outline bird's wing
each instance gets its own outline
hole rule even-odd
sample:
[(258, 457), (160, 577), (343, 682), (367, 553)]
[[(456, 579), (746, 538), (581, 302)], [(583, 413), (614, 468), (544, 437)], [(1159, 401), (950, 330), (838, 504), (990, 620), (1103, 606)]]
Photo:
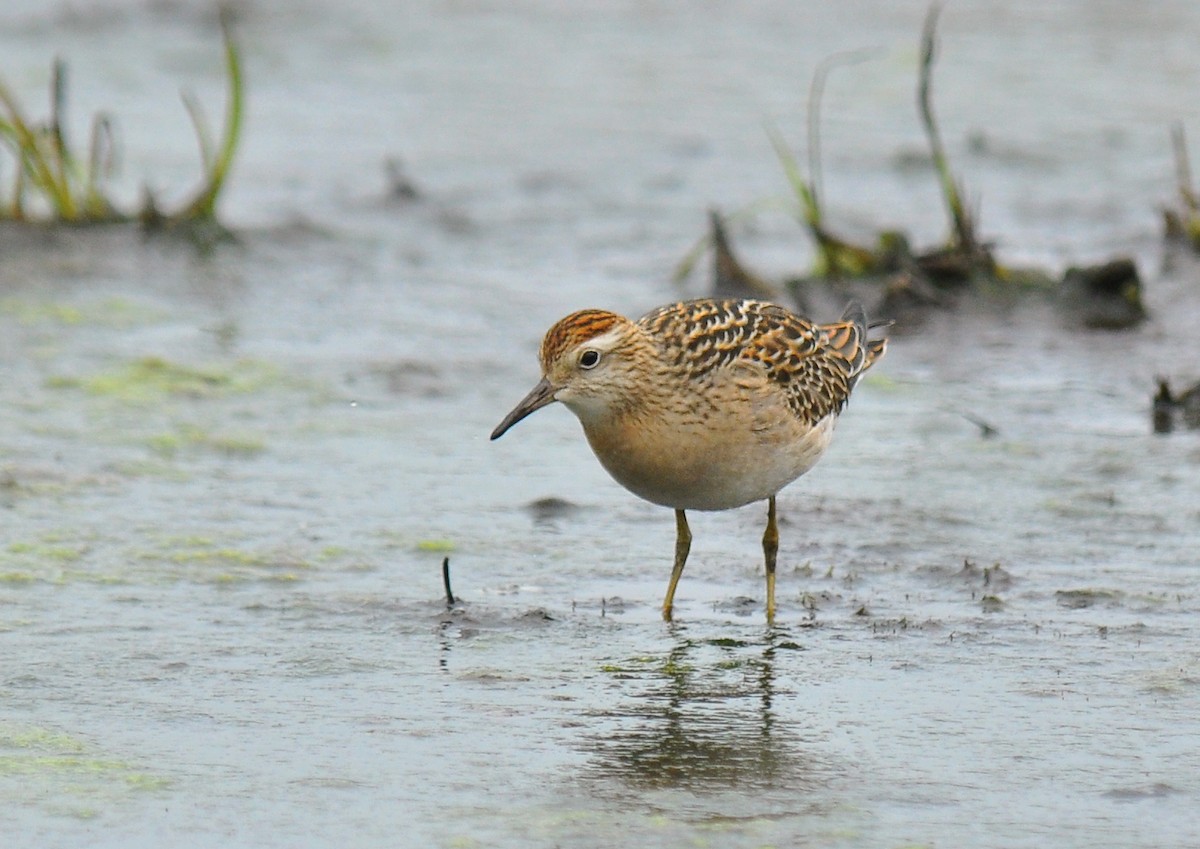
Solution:
[(793, 414), (809, 425), (843, 409), (859, 374), (882, 353), (883, 343), (867, 342), (867, 323), (861, 307), (852, 302), (840, 322), (818, 326), (778, 305), (758, 300), (701, 299), (673, 304), (655, 310), (638, 320), (638, 324), (661, 343), (666, 364), (690, 380), (699, 380), (736, 365), (756, 364), (764, 369), (767, 379), (780, 384)]

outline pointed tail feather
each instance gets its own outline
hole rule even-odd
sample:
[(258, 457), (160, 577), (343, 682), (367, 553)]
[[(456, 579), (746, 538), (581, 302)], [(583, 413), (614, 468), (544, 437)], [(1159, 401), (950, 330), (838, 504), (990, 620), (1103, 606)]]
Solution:
[(884, 355), (887, 345), (887, 338), (869, 339), (868, 334), (872, 331), (891, 326), (893, 322), (889, 320), (868, 322), (864, 307), (856, 300), (850, 300), (842, 315), (841, 324), (853, 327), (849, 337), (840, 347), (849, 364), (853, 381), (857, 382), (857, 377)]
[[(886, 353), (888, 340), (886, 336), (870, 339), (866, 342), (867, 358), (862, 370), (869, 368)], [(889, 319), (871, 321), (866, 328), (869, 335), (872, 331), (885, 330), (894, 325), (894, 320)]]
[(867, 353), (866, 361), (862, 369), (864, 371), (869, 368), (886, 353), (888, 339), (884, 338), (882, 339), (869, 340), (866, 347)]

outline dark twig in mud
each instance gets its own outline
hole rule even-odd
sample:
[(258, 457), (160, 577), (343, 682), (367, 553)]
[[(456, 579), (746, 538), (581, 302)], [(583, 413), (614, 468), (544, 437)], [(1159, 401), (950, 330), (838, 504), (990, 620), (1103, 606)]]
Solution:
[(1152, 400), (1152, 431), (1157, 434), (1165, 434), (1174, 431), (1174, 424), (1176, 401), (1165, 378), (1157, 378), (1159, 388)]
[(778, 296), (776, 288), (768, 282), (746, 269), (737, 258), (732, 249), (719, 211), (710, 210), (710, 238), (713, 248), (714, 294), (719, 297), (750, 297), (771, 300)]
[(453, 608), (457, 603), (451, 589), (450, 572), (450, 560), (447, 555), (443, 560), (442, 567), (442, 575), (446, 598), (447, 608)]
[(1158, 390), (1152, 400), (1152, 428), (1156, 434), (1165, 434), (1174, 431), (1177, 425), (1177, 419), (1188, 430), (1200, 430), (1200, 382), (1179, 393), (1173, 392), (1166, 378), (1157, 378)]
[(999, 434), (999, 430), (988, 422), (969, 413), (961, 411), (960, 415), (979, 429), (981, 438), (988, 439), (995, 437)]
[(408, 175), (403, 162), (397, 157), (388, 157), (384, 164), (387, 186), (385, 197), (389, 202), (407, 203), (421, 199), (421, 193)]
[[(672, 282), (679, 283), (686, 279), (693, 271), (698, 263), (714, 245), (712, 238), (711, 211), (708, 218), (710, 225), (709, 231), (699, 238), (695, 242), (676, 265), (671, 276)], [(775, 199), (758, 201), (748, 205), (732, 213), (723, 214), (723, 221), (727, 223), (753, 217), (759, 210), (767, 208), (778, 208), (780, 203)]]

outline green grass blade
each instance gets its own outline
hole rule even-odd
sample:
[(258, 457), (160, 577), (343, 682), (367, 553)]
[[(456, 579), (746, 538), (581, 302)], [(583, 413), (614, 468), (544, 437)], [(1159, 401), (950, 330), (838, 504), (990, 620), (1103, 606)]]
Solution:
[(19, 169), (27, 176), (33, 187), (43, 194), (58, 217), (70, 220), (74, 217), (75, 207), (68, 185), (58, 179), (55, 169), (47, 157), (42, 133), (34, 129), (25, 119), (19, 104), (7, 86), (0, 82), (0, 105), (7, 113), (5, 137), (10, 139), (15, 151)]
[(45, 142), (48, 146), (48, 157), (53, 164), (56, 184), (60, 187), (62, 196), (70, 202), (70, 209), (60, 210), (67, 219), (74, 219), (78, 212), (71, 186), (72, 158), (68, 149), (63, 128), (66, 108), (66, 86), (67, 78), (66, 63), (58, 57), (53, 64), (51, 83), (51, 109), (49, 126), (44, 134)]
[(203, 168), (206, 173), (211, 172), (216, 159), (216, 155), (211, 135), (204, 114), (202, 106), (191, 92), (183, 92), (182, 97), (185, 107), (192, 121), (196, 136)]
[(819, 205), (811, 186), (802, 173), (798, 161), (776, 127), (767, 124), (766, 131), (791, 187), (801, 206), (804, 221), (811, 228), (820, 228), (822, 216)]
[(226, 73), (228, 85), (225, 124), (220, 146), (213, 156), (213, 146), (205, 125), (196, 108), (190, 105), (187, 97), (183, 98), (196, 127), (205, 169), (205, 182), (194, 199), (176, 214), (169, 216), (173, 221), (201, 219), (215, 220), (216, 203), (232, 165), (239, 141), (244, 111), (244, 84), (239, 50), (232, 34), (229, 12), (222, 8), (220, 20), (225, 52)]
[(922, 30), (920, 68), (918, 88), (918, 104), (921, 118), (930, 148), (932, 161), (937, 173), (943, 198), (959, 247), (973, 253), (977, 250), (973, 222), (963, 202), (959, 186), (952, 173), (932, 107), (932, 71), (936, 56), (936, 25), (942, 6), (942, 2), (935, 2), (930, 7)]
[(83, 198), (86, 214), (89, 218), (110, 219), (115, 216), (113, 208), (103, 193), (102, 184), (105, 178), (115, 169), (116, 149), (111, 119), (102, 113), (93, 117), (89, 145), (88, 165), (84, 177), (84, 185)]

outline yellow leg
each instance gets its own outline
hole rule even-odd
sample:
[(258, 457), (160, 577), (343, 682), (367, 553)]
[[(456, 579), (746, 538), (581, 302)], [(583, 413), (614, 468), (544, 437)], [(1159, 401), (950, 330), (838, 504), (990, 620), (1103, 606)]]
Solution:
[(669, 622), (672, 618), (673, 600), (677, 585), (681, 577), (690, 549), (692, 538), (684, 510), (678, 508), (675, 512), (677, 529), (674, 565), (662, 609), (663, 618)]
[(763, 546), (765, 561), (767, 595), (766, 604), (766, 615), (769, 623), (773, 621), (775, 612), (775, 584), (776, 558), (778, 550), (779, 538), (776, 520), (776, 503), (775, 496), (770, 496), (768, 503), (768, 518), (767, 525), (763, 538)]

